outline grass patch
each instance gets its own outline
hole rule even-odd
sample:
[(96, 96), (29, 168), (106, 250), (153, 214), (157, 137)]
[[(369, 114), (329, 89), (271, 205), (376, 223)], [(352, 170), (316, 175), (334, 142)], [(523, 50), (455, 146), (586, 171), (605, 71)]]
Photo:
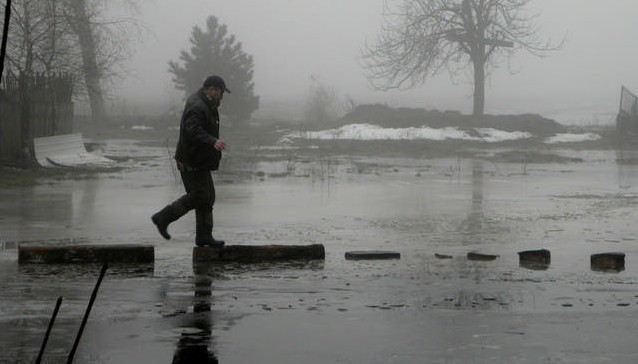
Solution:
[(21, 168), (0, 166), (0, 188), (18, 188), (29, 187), (46, 184), (50, 184), (65, 180), (84, 180), (98, 178), (100, 174), (105, 173), (118, 172), (124, 168), (119, 167), (97, 168), (43, 168), (39, 167), (27, 168)]
[(580, 163), (584, 160), (580, 158), (567, 157), (551, 154), (532, 151), (512, 150), (514, 151), (508, 151), (496, 153), (490, 156), (487, 156), (483, 158), (493, 162), (510, 163), (539, 164), (562, 163)]
[(17, 188), (33, 186), (37, 185), (39, 176), (37, 172), (33, 169), (23, 169), (8, 167), (4, 167), (0, 166), (0, 188)]

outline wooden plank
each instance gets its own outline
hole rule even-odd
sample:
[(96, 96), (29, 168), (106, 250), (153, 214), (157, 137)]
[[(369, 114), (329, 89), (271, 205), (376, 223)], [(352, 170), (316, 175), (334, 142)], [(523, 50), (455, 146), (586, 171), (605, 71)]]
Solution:
[(400, 253), (396, 252), (388, 251), (350, 251), (345, 253), (345, 258), (349, 260), (379, 260), (396, 259), (400, 259)]
[(536, 250), (530, 250), (518, 252), (519, 257), (519, 261), (535, 262), (540, 263), (549, 264), (551, 261), (551, 254), (549, 250), (545, 249), (540, 249)]
[(154, 262), (154, 246), (150, 245), (125, 244), (121, 245), (54, 245), (20, 244), (18, 248), (18, 261), (20, 264), (35, 263), (43, 264), (98, 263), (150, 263)]
[(90, 166), (110, 166), (114, 164), (113, 160), (87, 152), (83, 142), (82, 134), (77, 133), (38, 138), (34, 138), (34, 147), (36, 159), (41, 166), (46, 167), (51, 167), (60, 166), (67, 167)]
[(325, 260), (325, 249), (323, 245), (319, 244), (313, 244), (311, 245), (228, 245), (221, 248), (209, 247), (194, 247), (193, 252), (193, 262), (251, 262), (274, 261), (305, 260)]
[(470, 252), (468, 253), (467, 254), (467, 258), (468, 260), (477, 261), (492, 261), (498, 258), (500, 256), (499, 255), (487, 253), (474, 252)]

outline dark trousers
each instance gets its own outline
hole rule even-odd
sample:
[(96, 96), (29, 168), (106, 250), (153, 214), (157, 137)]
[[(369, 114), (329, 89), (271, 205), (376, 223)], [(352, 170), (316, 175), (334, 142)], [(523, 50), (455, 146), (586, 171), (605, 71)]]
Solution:
[(196, 214), (196, 243), (208, 242), (212, 240), (213, 218), (212, 212), (216, 197), (214, 185), (210, 171), (205, 170), (203, 171), (180, 171), (183, 183), (186, 193), (177, 200), (172, 206), (177, 207), (172, 211), (179, 211), (181, 206), (182, 215), (189, 211), (194, 209)]
[(180, 171), (182, 180), (186, 193), (185, 195), (181, 196), (178, 200), (188, 211), (195, 209), (196, 211), (211, 212), (216, 199), (215, 188), (210, 171), (206, 170), (202, 171)]

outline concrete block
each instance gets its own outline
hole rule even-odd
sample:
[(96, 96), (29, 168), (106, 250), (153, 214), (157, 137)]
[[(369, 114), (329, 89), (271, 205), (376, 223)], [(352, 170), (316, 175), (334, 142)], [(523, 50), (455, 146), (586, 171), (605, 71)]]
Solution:
[(619, 272), (625, 270), (625, 254), (620, 252), (607, 252), (609, 253), (591, 254), (590, 259), (591, 269), (595, 271), (615, 272)]
[(113, 263), (154, 263), (154, 246), (150, 245), (127, 244), (117, 245), (54, 245), (20, 244), (18, 248), (18, 261), (20, 264), (33, 263), (56, 264), (83, 263), (100, 263), (104, 262)]
[(519, 258), (519, 265), (525, 268), (537, 270), (544, 270), (548, 268), (551, 262), (551, 254), (549, 250), (545, 249), (539, 249), (537, 250), (531, 250), (518, 252)]
[(351, 251), (345, 253), (345, 258), (349, 260), (363, 260), (396, 259), (400, 259), (400, 253), (396, 252), (388, 251)]
[(229, 245), (221, 248), (209, 247), (194, 247), (193, 252), (193, 262), (209, 262), (213, 261), (226, 262), (251, 262), (274, 261), (301, 260), (325, 260), (325, 249), (323, 245), (319, 244), (313, 244), (311, 245), (264, 245), (260, 246), (250, 245)]

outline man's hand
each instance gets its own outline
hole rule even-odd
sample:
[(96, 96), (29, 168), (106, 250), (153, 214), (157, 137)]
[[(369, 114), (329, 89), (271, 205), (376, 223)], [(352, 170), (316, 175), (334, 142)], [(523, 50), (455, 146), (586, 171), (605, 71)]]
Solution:
[(226, 144), (223, 140), (219, 139), (217, 139), (214, 145), (214, 147), (217, 151), (221, 151), (225, 149), (227, 145)]

